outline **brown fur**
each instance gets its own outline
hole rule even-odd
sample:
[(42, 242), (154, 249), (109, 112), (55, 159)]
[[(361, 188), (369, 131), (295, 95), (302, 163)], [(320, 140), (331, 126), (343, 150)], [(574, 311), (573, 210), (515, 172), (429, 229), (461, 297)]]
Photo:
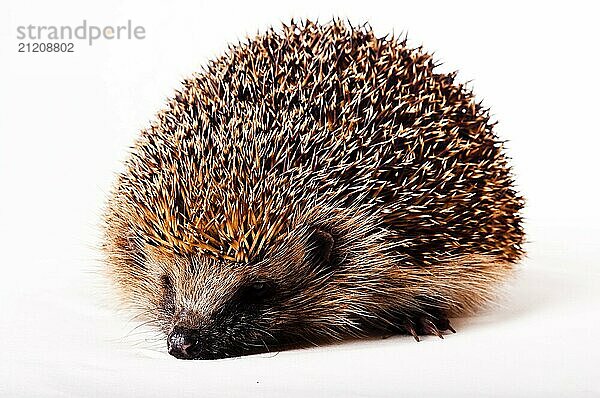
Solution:
[[(454, 75), (439, 74), (431, 57), (419, 49), (407, 49), (405, 40), (375, 37), (370, 29), (334, 21), (328, 24), (294, 23), (231, 48), (205, 70), (189, 79), (151, 126), (141, 134), (107, 205), (104, 247), (110, 272), (126, 303), (143, 312), (168, 334), (176, 325), (200, 331), (205, 348), (199, 357), (213, 358), (273, 349), (288, 343), (319, 342), (369, 334), (376, 330), (414, 331), (411, 325), (423, 316), (437, 321), (474, 309), (491, 298), (495, 287), (504, 280), (522, 254), (521, 199), (513, 189), (509, 168), (487, 113), (463, 86), (454, 83)], [(265, 303), (244, 305), (239, 290), (255, 281), (267, 281), (276, 289)]]

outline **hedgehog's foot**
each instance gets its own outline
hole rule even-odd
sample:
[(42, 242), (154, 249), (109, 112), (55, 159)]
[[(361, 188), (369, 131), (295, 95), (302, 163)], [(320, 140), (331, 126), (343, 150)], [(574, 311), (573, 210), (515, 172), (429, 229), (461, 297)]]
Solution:
[(450, 324), (448, 318), (441, 314), (418, 314), (413, 316), (406, 316), (399, 322), (398, 327), (401, 332), (412, 335), (416, 341), (420, 341), (419, 336), (428, 335), (435, 335), (443, 339), (443, 333), (449, 331), (456, 334), (456, 332)]

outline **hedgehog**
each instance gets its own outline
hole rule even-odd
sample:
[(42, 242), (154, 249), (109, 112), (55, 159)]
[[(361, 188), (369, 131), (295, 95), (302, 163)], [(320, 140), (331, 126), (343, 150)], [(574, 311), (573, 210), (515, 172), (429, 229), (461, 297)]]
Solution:
[(334, 19), (326, 23), (292, 21), (235, 45), (186, 80), (135, 143), (106, 203), (103, 246), (108, 272), (124, 307), (137, 311), (145, 321), (164, 333), (168, 353), (180, 359), (216, 359), (326, 344), (344, 340), (398, 334), (440, 336), (454, 331), (448, 319), (469, 314), (493, 300), (523, 254), (522, 197), (517, 193), (503, 143), (494, 132), (489, 110), (476, 100), (470, 88), (456, 82), (456, 73), (437, 73), (438, 63), (420, 47), (408, 47), (406, 37), (376, 37), (371, 27)]

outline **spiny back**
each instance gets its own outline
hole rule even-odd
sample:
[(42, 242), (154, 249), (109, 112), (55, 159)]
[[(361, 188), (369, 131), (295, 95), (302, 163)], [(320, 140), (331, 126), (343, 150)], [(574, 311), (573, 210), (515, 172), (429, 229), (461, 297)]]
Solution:
[(511, 188), (512, 179), (486, 111), (476, 104), (471, 93), (454, 82), (454, 75), (434, 74), (434, 61), (419, 49), (406, 48), (406, 41), (393, 38), (376, 38), (369, 27), (353, 27), (338, 20), (322, 26), (309, 22), (284, 26), (280, 33), (273, 30), (232, 48), (205, 70), (185, 81), (181, 90), (139, 140), (117, 187), (123, 216), (135, 220), (136, 233), (155, 246), (180, 253), (200, 252), (231, 261), (247, 261), (260, 255), (275, 240), (289, 230), (298, 217), (319, 207), (330, 210), (352, 206), (369, 206), (381, 216), (381, 227), (395, 232), (400, 246), (420, 262), (433, 261), (439, 254), (482, 249), (512, 261), (519, 257), (522, 234), (518, 213), (523, 203)]

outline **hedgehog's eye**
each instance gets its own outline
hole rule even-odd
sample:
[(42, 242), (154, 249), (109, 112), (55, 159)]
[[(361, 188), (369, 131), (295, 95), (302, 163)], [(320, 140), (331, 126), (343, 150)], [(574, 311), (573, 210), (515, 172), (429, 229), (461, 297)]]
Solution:
[(171, 278), (167, 275), (163, 275), (161, 278), (161, 284), (164, 290), (171, 290), (172, 288), (172, 283)]
[(257, 304), (265, 301), (274, 295), (274, 287), (272, 283), (262, 281), (258, 281), (250, 284), (246, 286), (242, 289), (241, 300), (244, 303), (253, 304)]
[(167, 312), (174, 312), (174, 298), (175, 300), (173, 286), (171, 278), (167, 275), (163, 275), (160, 279), (161, 285), (163, 292), (163, 298), (162, 300), (163, 306)]

